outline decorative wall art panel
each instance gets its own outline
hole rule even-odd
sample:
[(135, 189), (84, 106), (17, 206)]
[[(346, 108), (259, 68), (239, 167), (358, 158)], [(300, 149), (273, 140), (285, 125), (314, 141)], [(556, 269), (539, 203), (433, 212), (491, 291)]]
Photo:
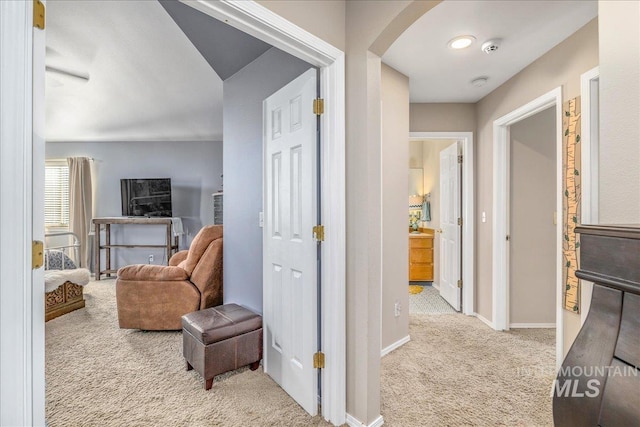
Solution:
[(581, 123), (580, 96), (563, 103), (563, 180), (564, 186), (563, 209), (563, 277), (565, 289), (564, 294), (564, 309), (580, 314), (580, 283), (574, 274), (579, 265), (579, 252), (580, 242), (574, 228), (580, 223), (581, 201)]

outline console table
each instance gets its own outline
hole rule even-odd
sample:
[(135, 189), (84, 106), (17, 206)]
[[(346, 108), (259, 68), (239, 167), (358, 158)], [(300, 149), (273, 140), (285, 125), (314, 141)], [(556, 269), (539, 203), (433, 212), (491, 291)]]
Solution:
[[(172, 240), (172, 218), (117, 217), (101, 217), (92, 219), (95, 227), (94, 248), (95, 246), (95, 280), (100, 280), (103, 274), (110, 278), (112, 273), (116, 273), (117, 269), (111, 269), (111, 248), (165, 248), (167, 252), (167, 261), (171, 256), (173, 251), (177, 252), (179, 245), (179, 239), (176, 235)], [(161, 245), (129, 244), (111, 244), (111, 224), (124, 225), (166, 225), (166, 237), (165, 244)], [(101, 271), (101, 261), (100, 257), (102, 249), (106, 250), (105, 255), (105, 269)], [(104, 225), (105, 235), (105, 241), (103, 245), (101, 242), (101, 231), (102, 225)]]

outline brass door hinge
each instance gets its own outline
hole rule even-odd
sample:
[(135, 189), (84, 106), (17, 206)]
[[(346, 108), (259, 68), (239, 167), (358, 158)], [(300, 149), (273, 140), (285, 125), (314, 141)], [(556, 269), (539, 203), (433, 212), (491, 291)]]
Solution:
[(463, 283), (462, 279), (459, 279), (457, 282), (457, 284), (458, 288), (462, 288)]
[(39, 0), (33, 0), (33, 27), (41, 29), (45, 29), (45, 7), (43, 3)]
[(458, 163), (463, 163), (463, 155), (458, 155)]
[(322, 225), (318, 225), (313, 227), (313, 235), (316, 241), (324, 241), (324, 226)]
[(458, 218), (458, 225), (463, 225), (463, 221), (462, 218)]
[(324, 369), (325, 365), (325, 357), (324, 353), (320, 352), (316, 352), (313, 357), (313, 365), (315, 369)]
[(44, 250), (42, 241), (32, 241), (32, 269), (38, 269), (43, 266), (44, 262), (44, 258), (43, 254)]
[(509, 241), (510, 241), (510, 235), (506, 235), (506, 240)]
[(317, 98), (313, 100), (313, 113), (318, 116), (323, 114), (324, 112), (324, 100), (321, 98)]

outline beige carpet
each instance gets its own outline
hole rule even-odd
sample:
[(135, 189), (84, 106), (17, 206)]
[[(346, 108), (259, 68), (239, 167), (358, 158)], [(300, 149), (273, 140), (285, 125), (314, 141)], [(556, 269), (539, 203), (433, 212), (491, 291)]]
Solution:
[[(310, 417), (294, 402), (260, 369), (254, 372), (244, 369), (216, 378), (212, 390), (205, 392), (199, 374), (185, 371), (179, 332), (148, 332), (121, 330), (117, 327), (114, 281), (91, 282), (85, 289), (86, 307), (46, 323), (46, 401), (46, 416), (50, 426), (327, 426), (321, 417)], [(382, 359), (382, 412), (387, 426), (536, 425), (551, 425), (549, 392), (553, 375), (518, 375), (517, 368), (540, 367), (541, 371), (551, 371), (553, 366), (553, 331), (525, 331), (521, 333), (496, 333), (475, 319), (457, 315), (411, 316), (411, 342)]]
[(321, 417), (312, 418), (292, 400), (260, 369), (252, 372), (246, 368), (217, 378), (211, 391), (204, 391), (202, 380), (195, 371), (186, 372), (182, 352), (181, 332), (144, 332), (133, 330), (119, 330), (117, 323), (114, 280), (89, 283), (85, 288), (86, 307), (46, 323), (46, 415), (49, 426), (275, 426), (329, 426)]
[(412, 315), (410, 323), (411, 341), (382, 359), (381, 405), (386, 426), (553, 426), (550, 392), (554, 377), (555, 345), (555, 334), (553, 329), (527, 329), (508, 332), (495, 332), (475, 318), (456, 314)]

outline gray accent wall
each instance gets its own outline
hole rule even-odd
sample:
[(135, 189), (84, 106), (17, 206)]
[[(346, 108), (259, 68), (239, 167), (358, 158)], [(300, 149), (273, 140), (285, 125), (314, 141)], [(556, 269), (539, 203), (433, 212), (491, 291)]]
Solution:
[[(223, 143), (218, 142), (51, 142), (46, 144), (46, 159), (82, 156), (93, 158), (92, 171), (94, 206), (94, 216), (121, 216), (121, 203), (120, 178), (172, 178), (172, 195), (173, 215), (182, 218), (185, 234), (180, 240), (180, 249), (187, 249), (192, 239), (202, 226), (213, 223), (213, 204), (212, 193), (219, 191), (221, 184)], [(121, 226), (113, 225), (112, 230), (113, 243), (164, 244), (165, 238), (165, 226)], [(154, 254), (154, 264), (166, 264), (166, 252), (159, 248), (114, 249), (112, 257), (117, 268), (128, 264), (147, 263), (149, 254)]]
[(163, 0), (159, 2), (191, 42), (222, 80), (227, 79), (272, 47), (266, 43), (223, 22), (209, 16), (188, 5), (181, 3), (176, 0)]
[(262, 275), (262, 230), (259, 226), (259, 214), (262, 210), (263, 178), (263, 139), (262, 108), (263, 100), (309, 69), (311, 65), (275, 48), (271, 49), (224, 82), (224, 111), (223, 118), (224, 136), (223, 163), (225, 172), (224, 181), (224, 287), (224, 302), (239, 304), (259, 313), (263, 312)]

